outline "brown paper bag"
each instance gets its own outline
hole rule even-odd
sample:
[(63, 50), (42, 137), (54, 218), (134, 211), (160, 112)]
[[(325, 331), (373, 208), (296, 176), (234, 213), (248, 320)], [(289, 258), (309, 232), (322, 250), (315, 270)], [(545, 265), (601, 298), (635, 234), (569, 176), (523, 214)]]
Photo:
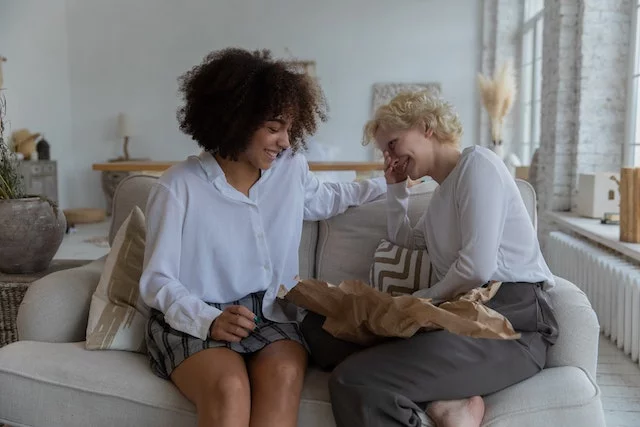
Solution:
[(388, 337), (410, 337), (419, 331), (444, 329), (457, 334), (479, 338), (504, 339), (518, 339), (520, 336), (505, 317), (483, 304), (494, 296), (502, 284), (498, 281), (485, 288), (478, 288), (438, 306), (433, 305), (429, 299), (423, 299), (409, 295), (393, 296), (379, 291), (360, 281), (354, 280), (344, 281), (338, 287), (319, 280), (309, 279), (300, 281), (289, 291), (282, 285), (278, 294), (279, 298), (326, 317), (323, 329), (335, 337), (348, 341), (365, 345), (370, 345)]

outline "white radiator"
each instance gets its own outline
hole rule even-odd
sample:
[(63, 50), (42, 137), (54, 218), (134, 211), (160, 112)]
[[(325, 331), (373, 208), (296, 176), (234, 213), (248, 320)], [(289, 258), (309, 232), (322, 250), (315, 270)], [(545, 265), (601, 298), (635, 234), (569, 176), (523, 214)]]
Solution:
[(608, 337), (635, 362), (639, 362), (640, 344), (640, 267), (588, 242), (561, 232), (551, 232), (548, 240), (546, 259), (553, 273), (572, 282), (586, 294), (597, 315), (603, 334)]

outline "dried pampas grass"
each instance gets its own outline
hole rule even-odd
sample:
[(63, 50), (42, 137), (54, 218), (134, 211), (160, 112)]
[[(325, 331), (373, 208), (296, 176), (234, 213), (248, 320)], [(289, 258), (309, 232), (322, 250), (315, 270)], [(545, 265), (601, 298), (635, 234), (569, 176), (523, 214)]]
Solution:
[(482, 103), (491, 120), (491, 132), (494, 145), (501, 145), (502, 141), (501, 134), (504, 118), (510, 111), (513, 105), (516, 95), (516, 88), (515, 75), (512, 62), (511, 60), (506, 60), (495, 73), (493, 79), (491, 79), (481, 74), (478, 75), (478, 82)]

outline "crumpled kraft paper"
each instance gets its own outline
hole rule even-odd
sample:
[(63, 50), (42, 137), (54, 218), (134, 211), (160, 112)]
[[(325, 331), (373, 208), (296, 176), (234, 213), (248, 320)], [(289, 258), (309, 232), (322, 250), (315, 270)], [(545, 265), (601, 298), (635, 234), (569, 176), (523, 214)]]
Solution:
[(420, 331), (444, 329), (456, 334), (479, 338), (502, 339), (518, 339), (520, 336), (505, 317), (483, 304), (491, 299), (501, 286), (501, 282), (495, 282), (485, 288), (476, 288), (464, 294), (437, 306), (432, 304), (430, 299), (423, 299), (409, 295), (393, 296), (379, 291), (358, 280), (345, 281), (336, 286), (314, 279), (301, 280), (289, 291), (282, 285), (279, 290), (278, 298), (326, 317), (323, 329), (337, 338), (364, 345), (370, 345), (389, 337), (410, 337)]

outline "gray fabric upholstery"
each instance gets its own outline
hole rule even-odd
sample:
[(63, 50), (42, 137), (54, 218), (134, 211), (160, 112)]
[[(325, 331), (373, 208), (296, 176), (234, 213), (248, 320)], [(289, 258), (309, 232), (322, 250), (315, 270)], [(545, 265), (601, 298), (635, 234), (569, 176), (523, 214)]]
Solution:
[(109, 233), (109, 244), (111, 245), (118, 230), (133, 208), (136, 205), (145, 213), (148, 196), (152, 187), (158, 178), (154, 176), (139, 174), (135, 174), (129, 176), (121, 181), (116, 189), (114, 196), (112, 207), (112, 220)]
[(17, 320), (18, 335), (20, 340), (26, 340), (56, 342), (66, 342), (81, 341), (85, 339), (91, 297), (99, 281), (106, 256), (83, 266), (55, 272), (36, 281), (29, 287), (19, 309)]
[(299, 274), (302, 279), (312, 278), (316, 277), (315, 258), (316, 260), (316, 251), (318, 236), (318, 222), (305, 221), (303, 227), (303, 233), (301, 239), (299, 250)]
[(562, 426), (571, 427), (605, 427), (604, 413), (602, 407), (600, 390), (597, 386), (593, 377), (589, 376), (585, 371), (575, 367), (568, 366), (558, 368), (546, 369), (534, 376), (499, 392), (485, 397), (486, 412), (481, 427), (558, 427)]
[[(51, 427), (146, 426), (196, 426), (195, 408), (177, 389), (172, 383), (161, 379), (152, 374), (146, 356), (137, 353), (121, 351), (89, 351), (84, 349), (84, 343), (44, 343), (32, 341), (20, 341), (0, 350), (0, 421), (18, 425)], [(313, 370), (307, 377), (301, 404), (299, 426), (327, 427), (333, 425), (331, 408), (328, 402), (327, 374)]]
[(573, 366), (581, 368), (595, 378), (597, 365), (598, 345), (600, 334), (600, 326), (596, 314), (584, 293), (572, 283), (556, 276), (556, 286), (550, 290), (551, 299), (555, 308), (555, 315), (559, 325), (559, 336), (556, 344), (549, 349), (546, 367)]
[(537, 199), (535, 191), (532, 185), (528, 182), (524, 180), (520, 179), (516, 179), (516, 184), (519, 190), (522, 197), (527, 210), (536, 229), (538, 221), (537, 216)]
[[(44, 343), (23, 341), (12, 344), (0, 351), (0, 388), (3, 397), (0, 401), (0, 421), (21, 425), (54, 427), (95, 426), (195, 426), (194, 408), (171, 383), (155, 377), (149, 369), (146, 357), (137, 353), (118, 351), (85, 351), (82, 343)], [(591, 377), (579, 368), (573, 367), (550, 368), (523, 382), (486, 397), (487, 410), (483, 427), (537, 426), (579, 426), (604, 427), (599, 391)], [(334, 427), (327, 386), (328, 374), (312, 368), (307, 376), (301, 403), (299, 426)], [(33, 410), (35, 401), (39, 410)]]

